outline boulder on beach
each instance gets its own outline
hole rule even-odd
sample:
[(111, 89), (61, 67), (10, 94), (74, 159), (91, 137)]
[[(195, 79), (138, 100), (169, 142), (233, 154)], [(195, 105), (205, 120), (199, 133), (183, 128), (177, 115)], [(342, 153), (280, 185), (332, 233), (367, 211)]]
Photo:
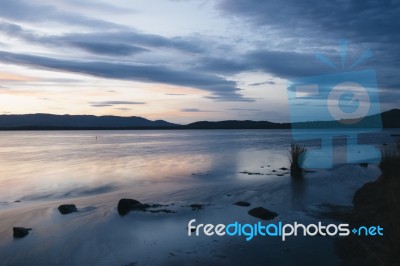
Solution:
[(28, 235), (30, 230), (32, 230), (31, 228), (17, 227), (13, 227), (13, 237), (16, 238), (22, 238)]
[[(131, 211), (137, 211), (153, 213), (174, 213), (176, 212), (171, 210), (165, 209), (160, 209), (152, 210), (150, 209), (164, 207), (170, 205), (154, 204), (144, 204), (134, 199), (121, 199), (118, 203), (117, 209), (120, 216), (123, 216), (127, 214)], [(170, 204), (173, 205), (175, 204)]]
[(73, 204), (63, 204), (58, 207), (59, 212), (64, 215), (67, 214), (69, 214), (73, 212), (78, 212), (78, 211), (75, 205)]
[(256, 207), (258, 208), (254, 208), (249, 211), (248, 214), (254, 217), (264, 220), (269, 220), (273, 219), (278, 216), (278, 214), (272, 211), (270, 211), (262, 207)]
[(239, 201), (233, 204), (234, 205), (235, 205), (243, 207), (247, 207), (251, 205), (250, 203), (243, 201)]
[(140, 202), (136, 200), (132, 199), (121, 199), (118, 203), (118, 207), (117, 207), (119, 215), (123, 216), (127, 214), (131, 211), (146, 211), (146, 209), (150, 206), (146, 204), (143, 204)]

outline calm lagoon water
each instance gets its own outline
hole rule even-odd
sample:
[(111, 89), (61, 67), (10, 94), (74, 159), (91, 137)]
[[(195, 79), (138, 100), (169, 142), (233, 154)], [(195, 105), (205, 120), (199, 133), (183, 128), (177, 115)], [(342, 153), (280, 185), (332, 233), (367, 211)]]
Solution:
[[(364, 168), (357, 164), (349, 165), (344, 164), (346, 141), (337, 138), (333, 143), (335, 164), (332, 169), (318, 169), (312, 173), (307, 173), (303, 180), (292, 179), (283, 167), (289, 167), (288, 149), (292, 141), (291, 130), (220, 130), (172, 131), (54, 131), (0, 132), (0, 264), (5, 265), (285, 265), (339, 265), (339, 260), (335, 255), (333, 238), (315, 237), (294, 237), (284, 242), (277, 238), (258, 237), (249, 242), (240, 237), (187, 237), (187, 222), (196, 218), (198, 223), (228, 224), (237, 221), (243, 223), (256, 223), (260, 220), (247, 214), (250, 208), (262, 206), (280, 214), (274, 221), (312, 223), (321, 221), (325, 224), (335, 222), (319, 215), (326, 204), (350, 205), (354, 192), (365, 183), (376, 179), (381, 172), (375, 163)], [(162, 203), (176, 213), (151, 213), (133, 212), (125, 217), (120, 217), (116, 209), (118, 201), (123, 197), (136, 199), (148, 203)], [(380, 132), (359, 136), (359, 143), (373, 144), (381, 148), (383, 143), (392, 143), (397, 139), (390, 134), (399, 134), (399, 130), (385, 130)], [(12, 229), (15, 225), (34, 228), (28, 237), (16, 240), (12, 238)], [(77, 204), (79, 212), (61, 216), (56, 207), (68, 203)], [(251, 207), (246, 208), (232, 205), (239, 200), (251, 202)], [(204, 209), (194, 212), (189, 206), (195, 203), (204, 204)], [(318, 148), (319, 140), (305, 142), (309, 149)], [(304, 132), (305, 136), (318, 132)]]
[[(249, 180), (268, 177), (264, 176), (240, 174), (244, 171), (275, 175), (272, 170), (288, 166), (288, 149), (292, 140), (291, 130), (205, 130), (155, 131), (147, 130), (145, 131), (56, 131), (0, 132), (0, 201), (43, 199), (49, 197), (69, 197), (109, 192), (119, 188), (143, 182), (196, 181), (209, 181), (224, 180), (231, 182), (239, 180)], [(390, 136), (395, 130), (385, 130), (380, 132), (361, 136), (359, 142), (379, 145), (396, 140)], [(336, 163), (340, 163), (346, 142), (340, 139), (334, 142)], [(319, 141), (307, 141), (307, 147), (317, 147)]]

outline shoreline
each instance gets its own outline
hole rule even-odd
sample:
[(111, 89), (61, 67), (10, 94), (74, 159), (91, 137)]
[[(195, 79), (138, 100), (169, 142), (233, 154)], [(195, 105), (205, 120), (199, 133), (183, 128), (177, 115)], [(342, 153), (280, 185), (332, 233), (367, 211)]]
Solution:
[[(299, 247), (306, 246), (311, 250), (318, 250), (321, 256), (317, 261), (325, 261), (329, 256), (331, 265), (336, 265), (337, 261), (332, 238), (293, 238), (283, 243), (275, 239), (258, 237), (249, 242), (242, 238), (207, 238), (203, 237), (191, 238), (187, 236), (187, 222), (193, 218), (205, 223), (228, 223), (234, 220), (242, 222), (256, 222), (261, 220), (246, 214), (250, 208), (261, 206), (278, 213), (278, 217), (272, 221), (295, 221), (312, 222), (321, 209), (321, 204), (326, 201), (341, 204), (351, 202), (352, 189), (369, 180), (364, 177), (354, 180), (341, 177), (343, 171), (356, 170), (359, 174), (366, 173), (365, 169), (356, 165), (343, 165), (331, 171), (322, 171), (308, 174), (303, 183), (297, 184), (288, 176), (278, 176), (262, 181), (255, 181), (244, 186), (240, 183), (222, 187), (212, 182), (199, 182), (196, 187), (189, 183), (177, 188), (172, 181), (168, 189), (161, 184), (150, 184), (145, 191), (142, 187), (134, 187), (108, 193), (83, 197), (34, 202), (16, 202), (11, 205), (19, 205), (18, 209), (1, 210), (0, 215), (2, 222), (0, 256), (6, 258), (5, 265), (15, 263), (24, 265), (23, 258), (17, 250), (31, 250), (26, 261), (42, 262), (45, 258), (49, 262), (61, 265), (71, 264), (71, 255), (77, 264), (120, 265), (128, 265), (135, 262), (139, 265), (181, 263), (212, 263), (220, 265), (228, 265), (240, 261), (244, 263), (251, 261), (256, 264), (262, 261), (270, 261), (274, 266), (291, 262), (286, 255), (290, 254), (299, 261), (307, 262), (310, 256)], [(152, 213), (132, 212), (123, 217), (118, 216), (117, 205), (120, 198), (133, 198), (149, 204), (164, 204), (177, 213)], [(33, 228), (25, 239), (12, 240), (12, 226), (21, 226)], [(61, 216), (57, 209), (60, 204), (76, 204), (79, 212)], [(159, 255), (148, 257), (141, 253), (153, 248)], [(251, 207), (243, 207), (232, 205), (238, 201), (250, 202)], [(59, 258), (48, 255), (61, 251), (69, 256)], [(191, 209), (190, 204), (204, 204), (204, 208), (197, 210)], [(342, 190), (345, 185), (347, 192), (342, 191), (340, 197), (332, 197), (337, 190)], [(49, 243), (41, 247), (33, 248), (34, 243)], [(266, 247), (272, 253), (265, 254)], [(272, 254), (281, 254), (278, 259)], [(375, 166), (370, 166), (374, 173)]]

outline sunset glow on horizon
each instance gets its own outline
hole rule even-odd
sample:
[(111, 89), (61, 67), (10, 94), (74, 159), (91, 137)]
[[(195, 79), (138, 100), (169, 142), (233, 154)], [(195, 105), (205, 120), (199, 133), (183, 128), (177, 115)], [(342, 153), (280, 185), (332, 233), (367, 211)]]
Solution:
[[(384, 22), (377, 17), (359, 20), (354, 16), (354, 26), (333, 28), (330, 26), (354, 15), (351, 6), (320, 3), (306, 6), (299, 0), (285, 7), (277, 2), (219, 1), (128, 1), (124, 0), (108, 1), (81, 1), (70, 0), (30, 2), (23, 0), (3, 2), (0, 14), (0, 114), (22, 114), (35, 113), (139, 116), (154, 120), (161, 119), (177, 123), (188, 123), (200, 120), (267, 120), (275, 122), (289, 122), (286, 87), (288, 79), (333, 72), (315, 60), (315, 53), (324, 52), (334, 61), (340, 60), (337, 47), (339, 38), (348, 38), (350, 42), (350, 57), (355, 58), (368, 47), (374, 52), (375, 59), (361, 67), (373, 67), (377, 69), (382, 111), (398, 107), (399, 95), (396, 63), (399, 58), (396, 39), (389, 43), (386, 38), (397, 35), (390, 32), (381, 32), (370, 25), (392, 23), (398, 24), (397, 20), (386, 13)], [(386, 8), (382, 6), (360, 3), (361, 10), (372, 10)], [(275, 19), (278, 13), (288, 18)], [(308, 18), (302, 15), (307, 8)], [(322, 23), (319, 19), (322, 15), (326, 18)], [(259, 7), (247, 9), (252, 4)], [(396, 26), (382, 30), (389, 31)], [(359, 27), (366, 28), (360, 33)]]

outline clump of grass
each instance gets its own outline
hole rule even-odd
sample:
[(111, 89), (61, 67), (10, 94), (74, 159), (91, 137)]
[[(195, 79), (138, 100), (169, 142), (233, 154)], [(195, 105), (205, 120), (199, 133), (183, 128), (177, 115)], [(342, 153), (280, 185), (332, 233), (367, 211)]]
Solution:
[(379, 165), (383, 175), (386, 177), (400, 177), (400, 139), (397, 143), (395, 148), (391, 147), (386, 147), (382, 150), (381, 151), (381, 161)]
[(302, 164), (306, 151), (306, 149), (304, 145), (295, 144), (291, 144), (291, 146), (289, 152), (289, 158), (291, 166), (290, 167), (291, 176), (294, 177), (302, 177), (303, 175), (303, 171)]

